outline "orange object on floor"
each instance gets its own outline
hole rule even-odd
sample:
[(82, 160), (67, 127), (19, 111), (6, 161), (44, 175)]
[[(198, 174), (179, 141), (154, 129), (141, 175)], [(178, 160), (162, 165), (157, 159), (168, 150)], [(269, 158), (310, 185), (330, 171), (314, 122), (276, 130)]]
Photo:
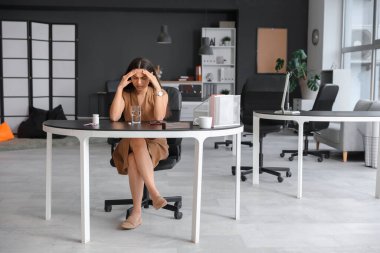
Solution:
[(14, 136), (12, 132), (10, 127), (9, 126), (5, 121), (4, 123), (0, 124), (0, 142), (9, 140), (14, 139)]

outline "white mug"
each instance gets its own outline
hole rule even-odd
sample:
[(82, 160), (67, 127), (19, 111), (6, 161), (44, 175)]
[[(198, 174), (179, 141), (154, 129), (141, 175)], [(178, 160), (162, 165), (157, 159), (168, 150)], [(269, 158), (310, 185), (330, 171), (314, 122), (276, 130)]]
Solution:
[(200, 116), (200, 117), (195, 119), (194, 122), (194, 123), (199, 124), (200, 129), (201, 128), (208, 129), (212, 127), (212, 117), (204, 116)]
[(92, 124), (95, 125), (99, 125), (99, 114), (93, 114), (92, 117)]

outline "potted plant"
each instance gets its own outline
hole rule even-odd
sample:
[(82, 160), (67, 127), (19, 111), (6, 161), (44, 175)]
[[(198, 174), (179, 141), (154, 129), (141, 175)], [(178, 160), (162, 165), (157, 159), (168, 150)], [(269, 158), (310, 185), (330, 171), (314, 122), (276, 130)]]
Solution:
[(227, 95), (231, 92), (227, 89), (224, 89), (219, 92), (222, 94)]
[(223, 37), (221, 41), (222, 43), (222, 45), (226, 46), (230, 46), (231, 44), (231, 37), (227, 36)]
[[(312, 75), (308, 75), (307, 66), (307, 56), (303, 49), (295, 50), (291, 55), (291, 57), (288, 62), (286, 68), (286, 72), (291, 74), (290, 77), (289, 90), (290, 92), (294, 91), (297, 85), (300, 85), (301, 89), (302, 97), (306, 99), (311, 97), (314, 95), (307, 94), (309, 90), (315, 93), (319, 89), (319, 84), (320, 76), (316, 74)], [(276, 61), (275, 69), (277, 72), (283, 68), (285, 62), (283, 58), (278, 58)]]

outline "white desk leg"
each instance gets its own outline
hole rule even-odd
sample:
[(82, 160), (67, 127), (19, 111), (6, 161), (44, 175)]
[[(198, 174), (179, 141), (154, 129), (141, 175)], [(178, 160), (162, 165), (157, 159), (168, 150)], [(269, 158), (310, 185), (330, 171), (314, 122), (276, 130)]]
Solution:
[(195, 243), (199, 243), (200, 227), (200, 221), (201, 199), (201, 191), (202, 179), (203, 157), (203, 145), (204, 139), (196, 139), (195, 144), (195, 151), (194, 155), (195, 159), (194, 169), (195, 167), (193, 182), (193, 197), (192, 220), (192, 241)]
[(259, 134), (260, 129), (259, 128), (260, 118), (259, 118), (255, 116), (253, 118), (253, 174), (252, 172), (253, 178), (253, 184), (259, 184), (259, 150), (260, 149), (259, 136), (260, 132)]
[(51, 217), (51, 201), (52, 181), (52, 133), (47, 132), (46, 152), (46, 202), (45, 209), (46, 207), (45, 214), (45, 219), (50, 221)]
[[(237, 153), (236, 146), (234, 148), (235, 143), (237, 143), (237, 139), (235, 135), (233, 135), (233, 137), (232, 144), (233, 142), (232, 147), (232, 151), (234, 156), (236, 156)], [(240, 144), (240, 141), (239, 142)]]
[(89, 198), (89, 138), (87, 137), (80, 140), (80, 158), (81, 180), (81, 227), (82, 243), (86, 243), (90, 241), (90, 214), (89, 205), (90, 207)]
[(301, 199), (302, 197), (302, 189), (303, 171), (303, 134), (304, 122), (298, 122), (298, 187), (297, 198)]
[(241, 169), (240, 171), (241, 161), (241, 134), (239, 133), (240, 134), (236, 134), (235, 143), (234, 141), (235, 146), (234, 150), (236, 150), (236, 166), (235, 177), (236, 181), (235, 198), (235, 219), (238, 220), (240, 219), (240, 185)]
[[(380, 198), (380, 169), (379, 162), (378, 165), (376, 175), (376, 179), (375, 196), (376, 198)], [(380, 161), (379, 158), (380, 160), (380, 148), (379, 148), (378, 148), (377, 161)], [(380, 145), (380, 137), (379, 140), (378, 145), (379, 145)]]

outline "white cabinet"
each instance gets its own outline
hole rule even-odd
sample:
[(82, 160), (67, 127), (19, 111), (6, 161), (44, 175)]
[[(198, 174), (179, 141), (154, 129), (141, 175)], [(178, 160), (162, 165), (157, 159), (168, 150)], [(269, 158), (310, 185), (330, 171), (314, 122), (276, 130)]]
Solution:
[(213, 94), (220, 94), (222, 90), (229, 90), (229, 94), (235, 94), (235, 80), (236, 44), (236, 28), (213, 28), (207, 27), (202, 29), (202, 37), (208, 37), (210, 40), (210, 45), (213, 50), (213, 55), (202, 55), (202, 71), (203, 93), (205, 99)]

